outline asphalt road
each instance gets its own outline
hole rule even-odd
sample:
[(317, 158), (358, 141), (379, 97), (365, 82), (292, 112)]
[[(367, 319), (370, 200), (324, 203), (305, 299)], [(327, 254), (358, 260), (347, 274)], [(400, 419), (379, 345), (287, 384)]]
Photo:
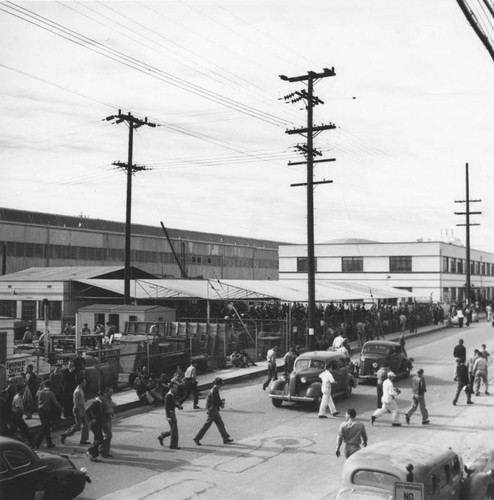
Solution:
[[(371, 427), (369, 419), (375, 408), (375, 386), (360, 385), (349, 399), (336, 399), (336, 405), (342, 414), (336, 418), (318, 419), (316, 411), (287, 403), (277, 410), (261, 388), (261, 379), (222, 389), (222, 395), (226, 400), (226, 407), (222, 414), (228, 431), (236, 442), (230, 445), (224, 445), (216, 428), (212, 426), (199, 447), (191, 440), (206, 418), (204, 409), (193, 410), (190, 400), (183, 411), (178, 412), (181, 451), (160, 447), (156, 437), (161, 430), (167, 430), (163, 408), (144, 412), (141, 408), (120, 415), (114, 422), (113, 457), (100, 464), (89, 462), (81, 446), (71, 447), (69, 441), (56, 452), (68, 452), (77, 467), (86, 467), (93, 481), (79, 499), (151, 500), (167, 498), (178, 500), (191, 498), (224, 499), (333, 499), (339, 486), (339, 479), (344, 459), (335, 457), (336, 433), (347, 407), (355, 407), (360, 418), (366, 423), (370, 443), (388, 440), (419, 442), (451, 447), (461, 454), (467, 463), (476, 463), (486, 467), (494, 461), (492, 411), (494, 404), (494, 396), (474, 397), (475, 404), (467, 407), (464, 394), (455, 408), (451, 403), (455, 392), (453, 349), (460, 337), (464, 338), (468, 353), (484, 342), (494, 358), (494, 329), (485, 322), (462, 330), (450, 329), (409, 340), (406, 347), (409, 354), (415, 358), (414, 368), (423, 367), (428, 386), (426, 398), (432, 424), (422, 427), (419, 410), (412, 418), (411, 424), (407, 427), (401, 414), (403, 428), (390, 427), (390, 416), (384, 415)], [(397, 402), (403, 413), (408, 408), (411, 394), (408, 379), (403, 379), (396, 384), (403, 390)]]

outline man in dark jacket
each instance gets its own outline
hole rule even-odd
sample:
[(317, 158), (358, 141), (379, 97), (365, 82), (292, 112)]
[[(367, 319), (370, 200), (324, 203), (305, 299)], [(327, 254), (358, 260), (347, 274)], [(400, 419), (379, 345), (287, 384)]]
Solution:
[(157, 438), (161, 446), (163, 446), (163, 440), (167, 437), (171, 437), (169, 449), (180, 449), (178, 446), (178, 426), (175, 412), (175, 408), (183, 409), (180, 403), (176, 398), (178, 390), (178, 383), (171, 381), (170, 388), (166, 395), (164, 400), (166, 417), (168, 423), (171, 431), (163, 432)]
[(103, 442), (104, 438), (102, 430), (103, 426), (104, 410), (102, 400), (105, 391), (101, 390), (87, 409), (86, 413), (94, 438), (93, 443), (86, 453), (92, 462), (101, 462), (101, 458), (99, 458), (99, 449)]
[(465, 344), (464, 343), (463, 339), (460, 339), (458, 345), (456, 345), (453, 352), (453, 356), (456, 358), (460, 358), (463, 364), (466, 360), (466, 349), (463, 344)]
[(461, 358), (456, 358), (456, 363), (457, 363), (454, 381), (458, 382), (457, 391), (455, 397), (453, 401), (453, 405), (456, 406), (460, 393), (464, 389), (467, 396), (467, 404), (474, 404), (471, 400), (471, 392), (468, 370), (467, 366), (462, 362)]
[(51, 424), (53, 417), (58, 415), (62, 408), (51, 389), (51, 384), (50, 380), (47, 380), (37, 393), (38, 407), (38, 413), (41, 423), (41, 430), (35, 441), (34, 447), (39, 448), (44, 438), (46, 438), (47, 448), (52, 448), (55, 446), (51, 437)]
[(213, 386), (208, 395), (206, 400), (207, 418), (206, 422), (197, 434), (193, 439), (197, 445), (201, 445), (200, 441), (209, 429), (213, 422), (215, 423), (223, 439), (223, 443), (226, 444), (233, 442), (226, 430), (222, 419), (220, 415), (220, 408), (224, 408), (225, 401), (220, 396), (219, 389), (223, 384), (223, 380), (218, 377), (213, 381)]

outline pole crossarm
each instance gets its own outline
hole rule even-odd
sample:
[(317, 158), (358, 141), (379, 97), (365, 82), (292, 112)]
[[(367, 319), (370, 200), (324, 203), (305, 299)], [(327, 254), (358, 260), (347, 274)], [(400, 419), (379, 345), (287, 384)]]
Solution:
[[(143, 165), (132, 164), (131, 167), (132, 173), (139, 171), (143, 171), (152, 170), (152, 169)], [(115, 161), (111, 164), (119, 167), (122, 169), (126, 170), (128, 167), (128, 163), (126, 162)]]
[[(298, 144), (294, 147), (297, 149), (308, 157), (309, 155), (309, 149), (308, 145), (304, 144)], [(312, 158), (316, 156), (322, 156), (322, 152), (318, 150), (315, 148), (311, 148)]]
[[(475, 212), (469, 211), (471, 212), (468, 212), (470, 215), (479, 215), (483, 213), (481, 212)], [(458, 212), (454, 212), (455, 215), (467, 215), (467, 212)]]
[(104, 119), (104, 121), (111, 121), (115, 120), (113, 124), (118, 124), (125, 121), (135, 129), (139, 128), (141, 126), (146, 125), (150, 127), (154, 128), (158, 126), (157, 124), (149, 121), (147, 117), (143, 119), (138, 118), (134, 116), (129, 112), (125, 115), (119, 108), (118, 114), (109, 116)]
[(324, 125), (313, 126), (310, 130), (306, 127), (297, 129), (292, 129), (286, 130), (286, 134), (290, 135), (295, 134), (306, 134), (310, 131), (315, 132), (320, 132), (326, 130), (335, 129), (336, 127), (337, 126), (331, 123), (330, 124)]
[[(337, 160), (334, 158), (329, 158), (327, 159), (323, 159), (313, 160), (312, 163), (313, 163), (333, 162)], [(302, 161), (298, 162), (288, 162), (289, 167), (290, 166), (299, 165), (305, 165), (309, 162), (305, 161)]]
[[(313, 180), (312, 185), (324, 184), (333, 183), (333, 180), (324, 180), (322, 181), (314, 181)], [(296, 183), (290, 185), (291, 187), (308, 186), (308, 184), (306, 183)]]
[(279, 75), (280, 79), (293, 83), (293, 82), (297, 82), (311, 80), (322, 79), (320, 78), (335, 76), (336, 74), (333, 66), (331, 69), (327, 68), (323, 68), (323, 72), (317, 73), (310, 71), (305, 75), (298, 76), (294, 77), (288, 77), (284, 75)]

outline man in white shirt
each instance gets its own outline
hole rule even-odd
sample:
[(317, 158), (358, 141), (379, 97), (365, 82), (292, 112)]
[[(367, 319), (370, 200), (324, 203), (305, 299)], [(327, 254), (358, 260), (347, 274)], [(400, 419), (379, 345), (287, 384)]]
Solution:
[(393, 371), (389, 371), (387, 380), (384, 381), (383, 385), (382, 408), (378, 408), (371, 417), (371, 424), (373, 425), (376, 419), (383, 414), (389, 411), (392, 415), (392, 426), (398, 427), (402, 425), (399, 422), (399, 412), (398, 407), (395, 400), (395, 396), (402, 392), (397, 388), (395, 388), (393, 382), (396, 377)]
[(263, 391), (268, 387), (272, 380), (277, 380), (277, 374), (276, 359), (278, 350), (278, 346), (276, 344), (274, 347), (268, 350), (266, 358), (268, 363), (268, 376), (266, 380), (263, 384)]
[(480, 387), (482, 381), (485, 386), (485, 394), (489, 395), (488, 389), (487, 368), (487, 359), (483, 357), (479, 351), (475, 349), (475, 361), (473, 367), (473, 372), (475, 388), (474, 392), (476, 396), (480, 396)]
[(332, 345), (333, 351), (336, 351), (343, 346), (345, 340), (341, 332), (336, 338), (335, 336), (335, 338)]
[(330, 411), (333, 416), (337, 416), (339, 413), (336, 408), (331, 395), (331, 384), (335, 383), (335, 380), (330, 370), (331, 364), (327, 362), (324, 370), (319, 376), (322, 382), (321, 385), (321, 390), (322, 396), (320, 405), (319, 410), (319, 418), (327, 418), (326, 412), (328, 407)]
[(197, 371), (196, 366), (197, 364), (195, 360), (191, 360), (189, 367), (186, 370), (184, 378), (185, 386), (185, 393), (180, 402), (181, 406), (189, 396), (191, 393), (193, 396), (193, 409), (199, 409), (198, 400), (199, 397), (197, 381)]

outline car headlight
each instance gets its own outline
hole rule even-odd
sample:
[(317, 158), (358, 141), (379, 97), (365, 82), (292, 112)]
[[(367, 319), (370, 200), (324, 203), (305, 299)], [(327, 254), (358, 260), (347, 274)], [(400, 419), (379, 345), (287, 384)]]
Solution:
[(376, 362), (375, 361), (372, 365), (373, 368), (376, 369), (379, 367), (378, 363)]
[(87, 474), (87, 468), (83, 467), (79, 469), (79, 471), (85, 474)]
[(300, 381), (302, 382), (300, 383), (306, 384), (307, 382), (307, 378), (305, 377), (301, 377)]

